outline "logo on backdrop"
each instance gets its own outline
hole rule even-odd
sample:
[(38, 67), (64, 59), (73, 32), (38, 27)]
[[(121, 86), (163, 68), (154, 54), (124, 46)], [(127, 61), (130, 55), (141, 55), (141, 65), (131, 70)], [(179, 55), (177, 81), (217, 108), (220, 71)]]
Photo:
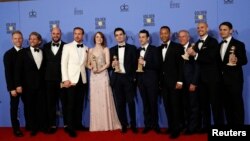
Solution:
[(129, 6), (128, 5), (124, 3), (124, 5), (123, 3), (120, 7), (120, 11), (123, 12), (128, 12), (129, 10)]
[(175, 0), (171, 0), (170, 3), (170, 8), (180, 8), (180, 2), (178, 2)]
[(16, 30), (16, 23), (6, 23), (6, 32), (9, 34)]
[(37, 12), (32, 9), (29, 13), (29, 18), (36, 18), (37, 16)]
[(60, 27), (60, 21), (59, 20), (55, 20), (53, 21), (49, 21), (49, 27), (51, 31), (53, 29), (51, 28)]
[(207, 22), (207, 11), (205, 10), (201, 11), (196, 11), (194, 12), (195, 16), (195, 23), (203, 22)]
[(224, 4), (233, 4), (234, 0), (224, 0)]
[(106, 29), (106, 18), (104, 17), (100, 17), (102, 18), (95, 18), (95, 29)]
[(81, 9), (74, 8), (74, 15), (83, 15), (83, 10)]
[(155, 26), (155, 15), (153, 14), (149, 14), (147, 15), (143, 15), (143, 20), (144, 26)]

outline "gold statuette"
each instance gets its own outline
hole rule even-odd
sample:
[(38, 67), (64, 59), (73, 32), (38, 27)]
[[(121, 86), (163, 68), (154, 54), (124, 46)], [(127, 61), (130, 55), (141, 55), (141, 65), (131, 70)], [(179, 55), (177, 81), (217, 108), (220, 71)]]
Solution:
[[(115, 69), (114, 72), (118, 73), (122, 72), (121, 71), (118, 64), (113, 67)], [(113, 56), (113, 61), (117, 61), (118, 63), (118, 59), (116, 55)]]
[[(185, 54), (182, 55), (182, 58), (185, 60), (189, 60), (189, 55), (185, 50)], [(196, 44), (192, 43), (190, 48), (192, 48), (193, 49), (195, 45)]]
[(235, 60), (237, 60), (236, 56), (235, 55), (235, 48), (236, 50), (235, 46), (232, 46), (230, 49), (229, 62), (226, 64), (229, 66), (236, 66), (236, 64)]

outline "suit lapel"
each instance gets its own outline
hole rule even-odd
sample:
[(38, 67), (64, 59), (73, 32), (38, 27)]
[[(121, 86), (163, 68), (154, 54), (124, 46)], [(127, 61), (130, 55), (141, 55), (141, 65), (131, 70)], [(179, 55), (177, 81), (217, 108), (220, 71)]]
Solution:
[(36, 69), (37, 68), (38, 69), (35, 61), (30, 49), (30, 46), (27, 50), (27, 52), (28, 56), (33, 63)]

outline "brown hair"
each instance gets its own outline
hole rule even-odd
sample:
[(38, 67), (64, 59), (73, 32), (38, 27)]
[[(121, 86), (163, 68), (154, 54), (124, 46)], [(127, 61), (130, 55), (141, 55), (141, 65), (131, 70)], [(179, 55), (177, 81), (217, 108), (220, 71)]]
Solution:
[(101, 34), (100, 35), (103, 40), (104, 41), (100, 44), (104, 47), (107, 47), (107, 41), (105, 35), (101, 32), (99, 31), (95, 33), (94, 38), (94, 44), (96, 44), (96, 42), (95, 38), (97, 34)]

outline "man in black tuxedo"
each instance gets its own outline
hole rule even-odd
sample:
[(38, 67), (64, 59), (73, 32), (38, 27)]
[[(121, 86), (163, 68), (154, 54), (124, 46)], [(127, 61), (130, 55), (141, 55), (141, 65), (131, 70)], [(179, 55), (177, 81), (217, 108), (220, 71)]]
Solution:
[[(180, 30), (178, 34), (178, 38), (180, 43), (184, 48), (184, 50), (185, 54), (183, 57), (184, 61), (183, 66), (183, 99), (184, 119), (184, 125), (186, 129), (184, 133), (185, 134), (189, 135), (194, 133), (198, 130), (199, 126), (198, 118), (199, 112), (199, 103), (197, 90), (199, 74), (199, 68), (197, 63), (193, 56), (189, 56), (186, 52), (187, 48), (194, 47), (189, 41), (190, 41), (190, 35), (188, 31), (186, 30)], [(186, 57), (188, 58), (185, 58), (185, 55), (188, 55)]]
[[(224, 104), (226, 120), (227, 120), (227, 124), (232, 127), (233, 126), (239, 126), (244, 125), (244, 107), (242, 95), (243, 87), (243, 73), (242, 66), (247, 64), (247, 59), (245, 47), (244, 43), (232, 37), (233, 29), (233, 25), (229, 22), (224, 22), (219, 25), (220, 35), (223, 40), (220, 44), (220, 51), (222, 62), (221, 68), (223, 81), (222, 83), (223, 85), (222, 89), (223, 95)], [(232, 64), (227, 64), (230, 63)]]
[[(25, 107), (25, 98), (24, 94), (20, 93), (19, 94), (16, 90), (14, 76), (14, 72), (15, 68), (14, 68), (16, 63), (17, 57), (18, 52), (22, 49), (23, 37), (21, 31), (14, 31), (12, 34), (12, 42), (14, 46), (10, 49), (4, 54), (4, 61), (5, 75), (7, 87), (8, 92), (9, 90), (10, 96), (10, 110), (11, 122), (13, 130), (14, 135), (18, 137), (22, 137), (23, 135), (23, 134), (20, 129), (20, 124), (18, 118), (18, 111), (19, 99), (21, 98), (24, 104), (24, 111), (26, 111)], [(25, 119), (27, 125), (27, 119)]]
[(30, 47), (21, 50), (18, 54), (18, 55), (15, 68), (15, 84), (17, 92), (22, 93), (22, 92), (26, 94), (26, 100), (28, 116), (30, 120), (31, 134), (31, 136), (35, 136), (39, 130), (45, 130), (45, 105), (45, 96), (43, 92), (44, 88), (44, 81), (43, 83), (44, 78), (43, 53), (41, 49), (39, 49), (39, 47), (42, 41), (42, 38), (40, 34), (36, 32), (32, 32), (29, 36), (29, 39)]
[(170, 133), (170, 138), (177, 138), (180, 134), (182, 127), (182, 122), (181, 118), (182, 114), (183, 111), (181, 106), (182, 104), (182, 96), (180, 91), (181, 91), (183, 83), (183, 60), (181, 56), (184, 52), (183, 47), (179, 44), (172, 41), (170, 39), (171, 32), (169, 27), (167, 26), (162, 26), (160, 29), (160, 37), (163, 43), (159, 48), (159, 49), (161, 56), (161, 86), (162, 93), (165, 109), (168, 119), (168, 128), (169, 128), (167, 132)]
[[(149, 44), (150, 37), (148, 31), (144, 29), (139, 32), (139, 39), (141, 46), (141, 47), (137, 49), (138, 67), (137, 72), (137, 78), (138, 88), (139, 88), (143, 103), (144, 123), (145, 128), (144, 128), (143, 132), (144, 134), (148, 132), (152, 129), (154, 129), (156, 133), (160, 133), (160, 131), (158, 123), (158, 107), (157, 102), (159, 90), (159, 78), (158, 74), (160, 69), (160, 55), (157, 48), (156, 47)], [(139, 71), (139, 68), (142, 68), (142, 71)]]
[(63, 111), (64, 125), (66, 126), (65, 114), (64, 105), (64, 101), (63, 97), (64, 95), (62, 91), (64, 90), (60, 88), (61, 78), (61, 59), (63, 47), (65, 43), (61, 39), (61, 32), (60, 28), (56, 27), (51, 29), (51, 35), (52, 41), (51, 41), (44, 45), (43, 50), (44, 54), (45, 70), (46, 92), (47, 102), (48, 122), (48, 133), (52, 134), (56, 132), (57, 126), (57, 122), (56, 124), (57, 119), (56, 115), (57, 107), (59, 104), (59, 97), (63, 98), (62, 99), (62, 107)]
[(221, 77), (220, 65), (221, 63), (218, 41), (214, 38), (208, 35), (208, 27), (207, 23), (203, 22), (199, 22), (197, 26), (197, 31), (199, 35), (200, 39), (196, 43), (194, 48), (188, 48), (187, 52), (188, 52), (189, 55), (194, 56), (197, 61), (198, 64), (200, 69), (199, 91), (200, 99), (201, 123), (201, 128), (200, 132), (202, 133), (206, 133), (210, 127), (211, 125), (211, 113), (210, 111), (212, 110), (213, 119), (214, 121), (214, 125), (219, 126), (224, 124), (224, 118), (222, 110), (221, 97), (220, 91)]
[[(136, 66), (137, 62), (136, 55), (136, 47), (133, 45), (128, 44), (125, 42), (126, 38), (126, 35), (124, 29), (120, 28), (116, 28), (114, 31), (114, 35), (116, 40), (118, 44), (110, 49), (110, 58), (118, 57), (117, 58), (118, 60), (111, 60), (112, 67), (110, 80), (114, 95), (116, 106), (118, 117), (121, 123), (122, 127), (122, 133), (126, 133), (128, 124), (126, 108), (126, 103), (128, 103), (129, 112), (130, 118), (130, 122), (131, 128), (134, 133), (138, 133), (136, 126), (136, 118), (135, 103), (134, 98), (136, 93), (135, 88)], [(115, 72), (115, 67), (119, 67), (120, 71), (119, 72)]]

